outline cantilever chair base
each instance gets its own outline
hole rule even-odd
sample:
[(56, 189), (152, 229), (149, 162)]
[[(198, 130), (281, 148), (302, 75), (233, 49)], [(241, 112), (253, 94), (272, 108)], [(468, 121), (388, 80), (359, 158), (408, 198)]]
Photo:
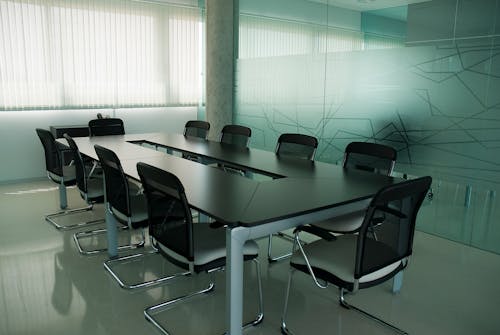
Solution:
[[(85, 255), (95, 255), (101, 253), (107, 252), (107, 248), (96, 249), (90, 250), (85, 250), (82, 246), (80, 242), (81, 238), (88, 238), (97, 235), (106, 234), (107, 230), (105, 229), (97, 229), (97, 230), (78, 232), (73, 235), (73, 239), (75, 243), (80, 254)], [(143, 240), (139, 242), (134, 244), (118, 246), (117, 250), (130, 250), (140, 248), (145, 245), (145, 240), (143, 235)], [(121, 226), (117, 228), (124, 231), (130, 229), (126, 226)], [(106, 222), (103, 219), (102, 222)]]
[[(180, 302), (194, 297), (202, 294), (211, 292), (214, 289), (215, 285), (212, 280), (209, 285), (204, 289), (179, 297), (161, 303), (147, 308), (144, 311), (144, 315), (147, 321), (151, 322), (162, 334), (167, 335), (171, 335), (154, 317), (154, 315), (159, 313), (172, 306)], [(264, 317), (263, 310), (262, 286), (260, 268), (260, 264), (257, 259), (253, 259), (256, 266), (258, 282), (259, 298), (259, 310), (254, 320), (249, 321), (242, 326), (244, 329), (250, 327), (255, 326), (262, 322)], [(213, 270), (209, 272), (211, 273), (217, 271), (218, 269)]]
[(345, 294), (345, 289), (341, 288), (339, 290), (339, 302), (342, 307), (356, 311), (365, 316), (381, 324), (382, 325), (387, 327), (400, 334), (404, 335), (408, 335), (408, 333), (385, 321), (359, 308), (348, 303), (345, 299), (344, 292)]
[(89, 206), (73, 209), (60, 211), (55, 213), (46, 215), (45, 220), (53, 225), (56, 229), (61, 230), (68, 230), (96, 224), (104, 222), (104, 219), (90, 220), (91, 221), (79, 222), (74, 224), (66, 225), (61, 225), (54, 220), (55, 218), (72, 214), (74, 214), (93, 210), (93, 204), (87, 205)]
[[(339, 288), (339, 304), (343, 307), (347, 309), (353, 310), (378, 323), (390, 329), (399, 334), (408, 335), (408, 333), (401, 329), (361, 309), (348, 303), (345, 299), (344, 295), (347, 291), (343, 288)], [(281, 322), (281, 333), (287, 335), (293, 335), (294, 333), (287, 327), (285, 318), (287, 313), (288, 301), (291, 284), (293, 273), (296, 271), (292, 269), (290, 272), (289, 277), (288, 283), (285, 303), (285, 307)]]
[(159, 254), (157, 250), (153, 250), (147, 253), (130, 255), (108, 260), (104, 262), (104, 267), (108, 272), (118, 283), (120, 287), (124, 289), (131, 290), (145, 288), (149, 288), (165, 283), (165, 282), (179, 277), (191, 275), (190, 271), (176, 273), (174, 274), (143, 282), (130, 284), (123, 281), (117, 274), (113, 269), (113, 266), (133, 261), (140, 257), (146, 257), (144, 256)]
[(211, 292), (215, 286), (211, 281), (207, 288), (176, 298), (170, 300), (147, 308), (144, 311), (144, 315), (147, 321), (151, 322), (162, 334), (169, 335), (170, 333), (166, 331), (164, 327), (154, 318), (154, 314), (162, 311), (168, 307), (175, 304), (175, 303), (189, 299), (202, 294)]

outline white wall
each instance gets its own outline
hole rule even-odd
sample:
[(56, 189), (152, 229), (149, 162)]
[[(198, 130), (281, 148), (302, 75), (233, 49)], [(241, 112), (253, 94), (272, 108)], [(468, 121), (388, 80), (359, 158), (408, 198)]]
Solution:
[(197, 107), (183, 107), (178, 108), (133, 109), (107, 110), (73, 110), (0, 112), (0, 132), (1, 136), (0, 147), (0, 183), (24, 179), (30, 179), (45, 176), (45, 163), (42, 145), (35, 132), (35, 128), (43, 128), (48, 129), (52, 125), (86, 125), (90, 119), (95, 118), (98, 112), (113, 117), (118, 117), (124, 120), (126, 133), (159, 132), (173, 132), (182, 133), (186, 120), (197, 119)]

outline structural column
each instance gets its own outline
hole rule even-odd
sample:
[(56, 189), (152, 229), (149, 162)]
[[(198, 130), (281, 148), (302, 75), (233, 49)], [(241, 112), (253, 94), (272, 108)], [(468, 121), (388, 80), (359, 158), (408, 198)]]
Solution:
[(234, 103), (233, 98), (234, 74), (238, 29), (238, 0), (206, 0), (206, 119), (211, 124), (210, 135), (210, 139), (217, 139), (222, 127), (226, 124), (231, 124), (233, 119), (233, 109)]

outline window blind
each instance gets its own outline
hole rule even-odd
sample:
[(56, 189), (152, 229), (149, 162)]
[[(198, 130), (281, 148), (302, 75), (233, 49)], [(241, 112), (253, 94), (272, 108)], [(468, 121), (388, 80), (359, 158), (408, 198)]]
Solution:
[(289, 56), (310, 55), (329, 53), (358, 51), (376, 49), (399, 48), (404, 47), (404, 40), (391, 37), (372, 35), (363, 32), (316, 24), (305, 23), (276, 18), (262, 17), (247, 15), (240, 15), (239, 38), (239, 58), (244, 59)]
[(0, 110), (123, 107), (196, 105), (201, 98), (201, 49), (202, 21), (200, 9), (196, 8), (122, 0), (0, 0)]

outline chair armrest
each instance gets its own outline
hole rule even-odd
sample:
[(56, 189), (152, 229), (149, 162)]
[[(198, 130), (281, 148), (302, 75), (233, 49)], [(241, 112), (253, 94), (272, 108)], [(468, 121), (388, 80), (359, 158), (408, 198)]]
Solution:
[(323, 239), (328, 241), (332, 241), (336, 240), (336, 236), (334, 235), (330, 232), (326, 230), (316, 226), (307, 225), (303, 225), (298, 227), (294, 230), (294, 234), (295, 234), (302, 231), (319, 237)]
[(225, 224), (219, 221), (216, 221), (209, 223), (209, 227), (215, 229), (217, 229), (225, 226)]

